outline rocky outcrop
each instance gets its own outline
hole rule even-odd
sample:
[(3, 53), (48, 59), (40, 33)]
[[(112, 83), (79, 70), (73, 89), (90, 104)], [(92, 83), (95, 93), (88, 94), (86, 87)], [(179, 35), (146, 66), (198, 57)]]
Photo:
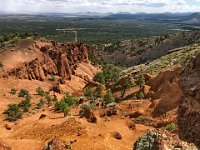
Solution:
[(55, 138), (48, 142), (48, 144), (42, 149), (45, 150), (71, 150), (71, 144), (69, 141), (68, 143), (61, 139), (57, 137), (55, 137)]
[(180, 134), (179, 132), (181, 138), (188, 141), (188, 142), (192, 142), (194, 143), (200, 148), (200, 98), (200, 53), (196, 58), (192, 59), (186, 67), (181, 74), (179, 82), (184, 94), (183, 95), (179, 109), (178, 114), (178, 123), (180, 131)]
[(42, 81), (45, 80), (48, 75), (58, 75), (62, 80), (63, 82), (63, 79), (71, 79), (71, 75), (75, 75), (75, 71), (79, 63), (84, 62), (88, 63), (88, 52), (91, 51), (91, 47), (87, 45), (80, 43), (70, 43), (58, 45), (56, 42), (52, 41), (52, 45), (50, 46), (48, 45), (40, 48), (41, 56), (41, 57), (35, 59), (29, 62), (24, 63), (21, 67), (15, 68), (11, 70), (4, 75), (4, 77), (14, 76), (20, 79), (38, 80)]
[(133, 150), (170, 150), (174, 149), (187, 150), (197, 150), (197, 149), (194, 145), (186, 143), (182, 141), (177, 137), (179, 136), (174, 136), (174, 135), (168, 132), (163, 131), (159, 130), (161, 131), (149, 131), (147, 134), (140, 137), (138, 139), (134, 144), (133, 146)]

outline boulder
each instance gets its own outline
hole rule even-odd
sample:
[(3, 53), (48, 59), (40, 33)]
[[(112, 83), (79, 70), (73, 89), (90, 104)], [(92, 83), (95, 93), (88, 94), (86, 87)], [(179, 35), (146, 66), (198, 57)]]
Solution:
[(135, 112), (130, 112), (128, 116), (130, 117), (128, 118), (137, 118), (143, 115), (145, 113), (141, 111), (133, 111)]
[(109, 116), (117, 115), (117, 108), (115, 107), (108, 107), (110, 108), (106, 108), (105, 111), (105, 116), (111, 117)]
[(11, 130), (12, 129), (10, 125), (9, 124), (5, 124), (4, 126), (7, 130)]
[(86, 118), (88, 122), (92, 123), (96, 123), (97, 121), (97, 119), (93, 111), (88, 108), (84, 109), (80, 111), (80, 116), (81, 118), (84, 117)]
[(122, 136), (119, 132), (115, 131), (116, 132), (112, 132), (111, 134), (115, 139), (120, 140), (122, 139)]
[(127, 125), (130, 130), (135, 130), (136, 128), (135, 122), (134, 121), (129, 119), (128, 121), (127, 119)]
[(61, 139), (57, 137), (55, 137), (55, 138), (48, 142), (48, 144), (42, 149), (45, 150), (71, 150), (71, 144), (69, 141), (68, 143)]
[(41, 114), (39, 118), (39, 120), (42, 119), (46, 118), (46, 114)]

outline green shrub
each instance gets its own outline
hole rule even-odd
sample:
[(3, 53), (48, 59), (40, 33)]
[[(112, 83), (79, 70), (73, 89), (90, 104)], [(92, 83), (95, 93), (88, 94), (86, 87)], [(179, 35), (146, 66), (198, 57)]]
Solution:
[(143, 99), (145, 97), (143, 92), (140, 91), (137, 95), (137, 99)]
[(64, 113), (64, 116), (67, 116), (69, 114), (70, 108), (64, 100), (62, 100), (55, 103), (55, 111), (60, 111)]
[(120, 73), (120, 69), (117, 67), (111, 64), (107, 65), (103, 68), (104, 78), (105, 76), (105, 81), (106, 83), (111, 82), (115, 82), (119, 79)]
[(88, 97), (87, 98), (87, 99), (92, 100), (94, 100), (96, 98), (95, 93), (95, 92), (92, 88), (88, 87), (84, 89), (84, 96)]
[(45, 96), (46, 94), (44, 90), (40, 87), (39, 86), (36, 90), (37, 94), (41, 96)]
[(135, 142), (133, 146), (133, 150), (156, 150), (158, 149), (158, 145), (155, 139), (160, 139), (161, 135), (162, 137), (163, 135), (155, 131), (148, 131), (147, 134), (144, 135), (138, 138), (136, 142)]
[(110, 64), (108, 65), (103, 66), (102, 72), (97, 73), (94, 77), (93, 80), (102, 84), (104, 84), (110, 82), (115, 82), (119, 79), (120, 73), (120, 69), (117, 67), (113, 65)]
[(163, 128), (166, 129), (164, 130), (173, 131), (175, 128), (176, 130), (176, 124), (174, 123), (172, 123)]
[(16, 88), (12, 88), (10, 92), (10, 94), (15, 95), (17, 91)]
[(37, 103), (35, 107), (36, 109), (40, 109), (44, 106), (45, 102), (42, 98), (39, 102), (40, 103)]
[(25, 112), (28, 112), (30, 107), (31, 107), (30, 98), (29, 100), (28, 98), (24, 100), (19, 103), (18, 106), (20, 108)]
[(8, 104), (8, 108), (9, 109), (5, 110), (4, 114), (7, 114), (7, 116), (6, 120), (10, 121), (12, 121), (10, 122), (15, 121), (22, 118), (22, 113), (20, 109), (17, 104), (10, 104), (9, 106)]
[(103, 87), (100, 85), (98, 85), (95, 91), (95, 94), (97, 98), (101, 98), (102, 96)]
[(136, 86), (136, 84), (134, 80), (133, 80), (129, 77), (125, 79), (125, 82), (121, 85), (119, 85), (119, 87), (121, 90), (121, 98), (123, 98), (127, 90), (128, 89), (129, 89)]
[(106, 104), (110, 103), (115, 102), (115, 98), (112, 93), (110, 89), (108, 89), (105, 96), (104, 95), (104, 100)]
[(145, 78), (143, 74), (140, 74), (138, 78), (137, 83), (140, 87), (141, 90), (142, 88), (145, 84)]
[(46, 93), (45, 99), (46, 99), (48, 104), (50, 104), (52, 101), (51, 97), (47, 94)]
[(104, 73), (102, 72), (97, 73), (94, 77), (93, 80), (93, 81), (100, 82), (98, 83), (105, 84), (105, 80)]
[(96, 106), (95, 103), (91, 103), (89, 106), (90, 109), (95, 110), (96, 110)]
[(57, 96), (55, 96), (52, 101), (54, 102), (58, 102), (58, 100)]
[(18, 95), (18, 97), (29, 97), (30, 95), (28, 91), (24, 89), (21, 89)]
[(78, 99), (75, 97), (69, 96), (65, 96), (61, 99), (69, 106), (76, 106), (78, 102)]
[(83, 116), (86, 111), (90, 109), (89, 105), (85, 104), (82, 104), (80, 108), (79, 115), (82, 116)]

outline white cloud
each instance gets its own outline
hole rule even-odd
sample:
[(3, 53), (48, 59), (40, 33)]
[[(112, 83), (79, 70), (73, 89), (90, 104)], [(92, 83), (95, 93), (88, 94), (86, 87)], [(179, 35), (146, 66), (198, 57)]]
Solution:
[[(116, 12), (120, 11), (139, 12), (179, 12), (194, 11), (198, 11), (200, 10), (200, 6), (198, 5), (190, 5), (186, 2), (189, 0), (0, 0), (0, 11), (9, 12), (63, 12), (69, 12), (67, 13), (74, 12), (88, 11), (107, 12)], [(196, 1), (200, 1), (200, 0), (193, 0)]]

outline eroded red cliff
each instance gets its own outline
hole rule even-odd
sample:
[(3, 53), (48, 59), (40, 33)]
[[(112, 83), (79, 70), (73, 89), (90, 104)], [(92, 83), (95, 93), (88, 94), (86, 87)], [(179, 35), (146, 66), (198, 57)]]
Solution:
[(57, 75), (63, 79), (71, 79), (71, 75), (75, 75), (75, 71), (79, 63), (84, 62), (88, 63), (89, 62), (88, 57), (88, 52), (91, 51), (91, 47), (87, 45), (80, 43), (70, 43), (58, 45), (56, 42), (52, 41), (52, 45), (51, 46), (47, 45), (40, 48), (41, 57), (35, 59), (29, 62), (25, 62), (22, 66), (15, 68), (7, 72), (3, 77), (7, 77), (11, 76), (16, 77), (20, 79), (39, 80), (41, 81), (45, 80), (48, 75)]

